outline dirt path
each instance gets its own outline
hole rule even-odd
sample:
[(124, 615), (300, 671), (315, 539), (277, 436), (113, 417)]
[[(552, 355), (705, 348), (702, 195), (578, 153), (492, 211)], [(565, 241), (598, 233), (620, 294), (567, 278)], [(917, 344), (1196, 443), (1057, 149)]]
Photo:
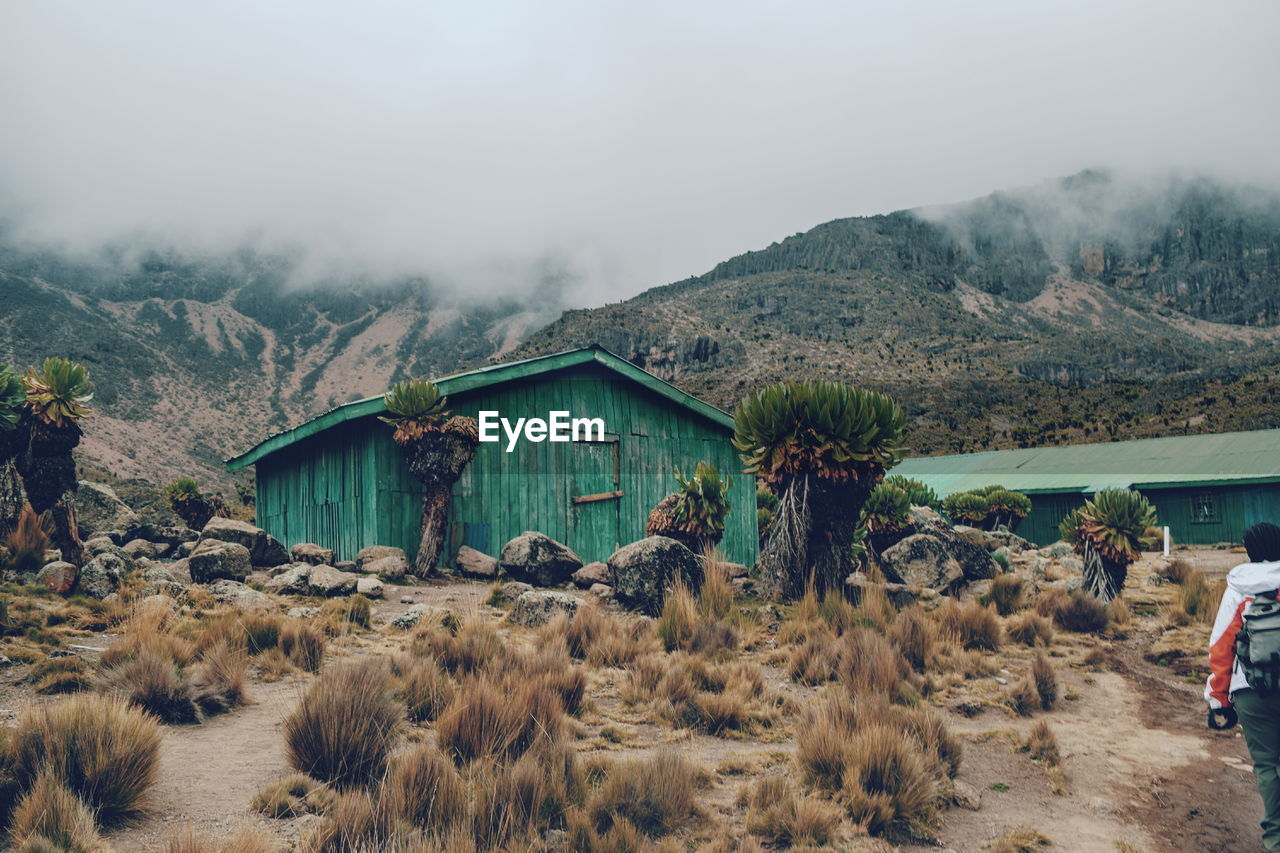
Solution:
[(291, 772), (284, 755), (282, 721), (300, 697), (301, 685), (285, 681), (272, 684), (249, 684), (250, 704), (195, 726), (165, 726), (158, 782), (153, 791), (148, 814), (141, 822), (109, 835), (106, 839), (120, 851), (162, 849), (168, 838), (190, 826), (200, 835), (212, 838), (224, 838), (248, 823), (270, 828), (279, 827), (249, 811), (249, 802), (261, 787)]

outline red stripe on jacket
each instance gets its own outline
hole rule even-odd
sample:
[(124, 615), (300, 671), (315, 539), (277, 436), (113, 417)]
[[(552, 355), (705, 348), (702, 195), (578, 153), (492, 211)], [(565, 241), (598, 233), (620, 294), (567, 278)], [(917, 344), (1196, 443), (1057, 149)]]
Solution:
[(1245, 597), (1238, 605), (1227, 628), (1210, 647), (1209, 661), (1211, 673), (1209, 679), (1210, 698), (1218, 703), (1217, 707), (1226, 707), (1231, 704), (1230, 689), (1235, 661), (1235, 642), (1242, 623), (1243, 612), (1253, 597)]

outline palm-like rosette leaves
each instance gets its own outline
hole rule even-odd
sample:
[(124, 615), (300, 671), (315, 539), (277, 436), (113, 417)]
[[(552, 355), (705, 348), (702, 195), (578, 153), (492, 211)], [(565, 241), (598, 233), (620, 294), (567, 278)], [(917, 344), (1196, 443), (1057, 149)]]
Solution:
[(165, 494), (169, 501), (197, 498), (201, 495), (198, 483), (195, 479), (188, 477), (183, 477), (174, 481), (165, 487)]
[(383, 422), (395, 427), (394, 439), (397, 443), (402, 444), (419, 439), (428, 431), (437, 430), (448, 420), (447, 400), (434, 383), (423, 380), (406, 380), (396, 384), (384, 397), (384, 404), (392, 417), (379, 417)]
[(911, 502), (906, 491), (894, 484), (882, 482), (873, 489), (863, 507), (862, 524), (870, 534), (876, 534), (902, 531), (909, 523)]
[(722, 479), (717, 469), (705, 461), (699, 461), (691, 477), (686, 478), (677, 468), (675, 475), (679, 486), (678, 497), (672, 510), (672, 519), (679, 527), (687, 532), (704, 538), (718, 540), (725, 530), (724, 520), (731, 508), (726, 495), (732, 485), (732, 476)]
[(901, 443), (906, 413), (889, 396), (834, 382), (792, 380), (769, 386), (743, 399), (736, 409), (734, 445), (744, 460), (747, 473), (755, 474), (771, 485), (783, 484), (798, 476), (812, 474), (829, 481), (863, 480), (869, 484), (877, 482), (884, 470), (900, 461), (905, 451)]
[(910, 505), (937, 509), (942, 505), (936, 493), (932, 488), (918, 480), (898, 474), (886, 476), (884, 482), (903, 490), (907, 495)]
[(1012, 517), (1025, 518), (1030, 512), (1032, 507), (1031, 500), (1025, 494), (1009, 490), (1002, 487), (989, 488), (985, 496), (987, 500), (990, 514), (1006, 518)]
[(1083, 508), (1078, 527), (1080, 539), (1089, 541), (1104, 558), (1125, 566), (1140, 557), (1143, 537), (1147, 528), (1157, 526), (1156, 511), (1144, 495), (1131, 489), (1113, 488), (1100, 491)]
[(17, 428), (21, 419), (22, 409), (26, 401), (26, 395), (21, 380), (7, 364), (0, 364), (0, 431), (8, 432)]
[(951, 494), (942, 500), (942, 507), (947, 516), (955, 523), (971, 526), (976, 526), (984, 522), (989, 513), (989, 501), (983, 496), (971, 491)]
[(1069, 512), (1060, 522), (1059, 529), (1062, 540), (1074, 545), (1080, 541), (1084, 515), (1084, 507), (1077, 507)]
[(28, 405), (33, 415), (45, 423), (60, 428), (69, 423), (75, 423), (90, 413), (87, 404), (93, 397), (88, 371), (83, 365), (58, 357), (52, 357), (45, 360), (42, 370), (38, 373), (33, 369), (29, 369), (22, 379)]

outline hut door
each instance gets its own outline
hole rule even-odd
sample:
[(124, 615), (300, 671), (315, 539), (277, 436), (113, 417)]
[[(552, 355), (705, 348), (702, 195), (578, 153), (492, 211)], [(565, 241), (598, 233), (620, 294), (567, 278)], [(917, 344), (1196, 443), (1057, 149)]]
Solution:
[(571, 475), (571, 500), (569, 508), (569, 544), (584, 561), (606, 560), (619, 545), (621, 492), (619, 442), (616, 436), (600, 442), (578, 442), (574, 443), (573, 468)]

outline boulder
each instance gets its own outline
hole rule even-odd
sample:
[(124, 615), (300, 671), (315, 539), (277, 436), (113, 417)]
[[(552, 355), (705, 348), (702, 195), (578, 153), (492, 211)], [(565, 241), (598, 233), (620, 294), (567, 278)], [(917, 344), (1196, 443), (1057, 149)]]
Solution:
[(505, 544), (498, 559), (503, 571), (517, 580), (544, 587), (558, 586), (567, 582), (575, 571), (583, 567), (583, 562), (571, 549), (541, 533), (526, 531)]
[(886, 578), (891, 582), (950, 591), (954, 590), (964, 583), (965, 577), (961, 565), (942, 541), (932, 535), (914, 534), (885, 549), (879, 556), (878, 562)]
[(210, 538), (202, 538), (186, 562), (186, 567), (194, 583), (208, 583), (221, 579), (240, 581), (247, 577), (252, 567), (249, 549), (242, 544), (234, 542), (226, 542)]
[(571, 579), (578, 588), (589, 589), (596, 584), (608, 584), (612, 580), (607, 564), (599, 561), (587, 564), (572, 574)]
[(275, 612), (278, 608), (274, 601), (267, 595), (244, 584), (233, 580), (222, 579), (216, 581), (208, 586), (208, 591), (215, 599), (221, 603), (246, 612)]
[(912, 507), (910, 511), (910, 523), (907, 530), (908, 535), (923, 534), (935, 537), (958, 563), (966, 580), (992, 579), (1000, 572), (1000, 568), (984, 547), (975, 545), (961, 537), (949, 523), (934, 511), (926, 507)]
[(371, 576), (360, 576), (357, 581), (356, 586), (356, 592), (370, 599), (379, 599), (383, 598), (384, 590), (384, 585), (382, 581), (375, 577)]
[(515, 601), (514, 605), (506, 619), (513, 624), (528, 627), (535, 627), (545, 624), (562, 612), (572, 617), (580, 603), (577, 597), (565, 592), (542, 590), (531, 590), (520, 595)]
[(397, 557), (407, 563), (407, 556), (402, 549), (390, 546), (374, 545), (363, 548), (357, 553), (355, 561), (355, 570), (367, 573), (366, 564), (373, 561), (389, 557)]
[(122, 551), (128, 556), (135, 561), (139, 558), (154, 558), (158, 556), (160, 550), (155, 544), (143, 539), (134, 539), (129, 541), (122, 547)]
[(52, 592), (63, 594), (69, 593), (74, 588), (79, 575), (77, 567), (70, 563), (58, 560), (49, 563), (42, 567), (36, 575), (37, 582)]
[(263, 585), (264, 590), (278, 594), (287, 594), (304, 595), (310, 592), (309, 580), (313, 565), (305, 563), (299, 563), (288, 567), (267, 580)]
[(126, 571), (133, 569), (133, 561), (129, 554), (106, 536), (97, 536), (84, 543), (84, 550), (87, 555), (94, 557), (109, 554), (126, 564)]
[(455, 567), (458, 573), (464, 576), (488, 580), (496, 579), (499, 565), (497, 559), (465, 545), (460, 547), (455, 560)]
[(358, 571), (356, 562), (351, 560), (347, 560), (345, 561), (337, 561), (332, 565), (340, 571), (349, 572), (354, 572)]
[(312, 543), (300, 543), (294, 545), (290, 552), (293, 563), (303, 563), (311, 565), (333, 565), (335, 557), (334, 551)]
[(111, 554), (104, 554), (88, 561), (81, 569), (77, 591), (93, 598), (104, 599), (119, 588), (122, 577), (123, 562)]
[(195, 542), (199, 537), (198, 533), (183, 526), (150, 524), (145, 522), (128, 528), (125, 532), (126, 540), (143, 539), (149, 542), (163, 544), (175, 548), (185, 542)]
[(310, 606), (297, 606), (289, 609), (286, 613), (287, 617), (294, 619), (310, 620), (319, 617), (323, 611), (320, 607)]
[(197, 541), (193, 540), (191, 541), (184, 542), (176, 546), (175, 553), (181, 558), (188, 558), (194, 550), (197, 544)]
[(289, 554), (280, 542), (260, 528), (246, 522), (228, 518), (215, 517), (209, 520), (199, 535), (199, 542), (214, 540), (241, 545), (249, 551), (251, 565), (269, 568), (289, 562)]
[(1058, 559), (1072, 555), (1074, 553), (1074, 549), (1072, 545), (1064, 541), (1060, 541), (1052, 544), (1041, 550), (1041, 554), (1051, 559)]
[(533, 589), (531, 585), (522, 582), (513, 581), (502, 584), (493, 590), (488, 600), (489, 605), (500, 606), (512, 603), (521, 595)]
[(651, 536), (623, 547), (612, 554), (607, 562), (616, 598), (627, 606), (655, 616), (660, 614), (666, 593), (678, 576), (695, 591), (701, 588), (702, 568), (694, 553), (676, 540), (659, 536)]
[(409, 570), (408, 562), (403, 556), (391, 555), (367, 561), (363, 565), (363, 571), (368, 574), (375, 575), (385, 580), (398, 580), (404, 578)]
[(116, 530), (124, 530), (139, 523), (139, 516), (120, 499), (111, 487), (101, 484), (80, 480), (74, 495), (74, 501), (78, 531), (83, 538), (97, 531)]
[(588, 590), (589, 594), (605, 600), (612, 600), (614, 597), (614, 590), (612, 586), (604, 583), (594, 583)]
[(935, 589), (898, 583), (878, 583), (869, 580), (864, 572), (855, 572), (846, 579), (846, 595), (849, 601), (856, 606), (862, 602), (864, 591), (873, 587), (882, 590), (888, 599), (896, 608), (901, 609), (918, 602), (922, 604), (928, 609), (935, 607), (941, 600), (939, 592)]
[(1000, 548), (1006, 548), (1009, 552), (1018, 553), (1027, 550), (1035, 550), (1036, 546), (1027, 540), (1003, 528), (993, 531), (986, 531), (981, 529), (963, 525), (956, 525), (953, 529), (956, 534), (966, 541), (990, 551), (994, 551)]
[(457, 627), (458, 621), (454, 613), (446, 608), (442, 608), (423, 604), (414, 604), (403, 613), (391, 620), (390, 624), (394, 627), (406, 630), (413, 628), (423, 622), (433, 622), (444, 626)]
[(340, 572), (335, 568), (327, 566), (313, 566), (310, 571), (308, 578), (308, 585), (310, 593), (314, 595), (331, 597), (336, 596), (354, 594), (360, 575), (353, 573)]

